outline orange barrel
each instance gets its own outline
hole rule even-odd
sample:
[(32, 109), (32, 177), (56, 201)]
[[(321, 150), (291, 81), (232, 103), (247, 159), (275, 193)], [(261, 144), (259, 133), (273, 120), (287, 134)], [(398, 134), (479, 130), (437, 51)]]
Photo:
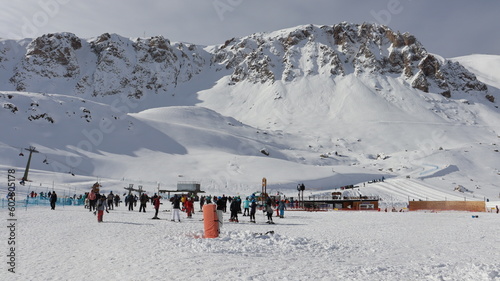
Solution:
[(203, 208), (204, 228), (205, 238), (217, 238), (219, 235), (219, 221), (215, 204), (204, 204)]

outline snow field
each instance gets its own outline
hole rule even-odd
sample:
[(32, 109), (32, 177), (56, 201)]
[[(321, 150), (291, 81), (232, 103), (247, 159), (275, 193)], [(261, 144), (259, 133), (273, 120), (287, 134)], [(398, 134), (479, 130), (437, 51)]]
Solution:
[(104, 214), (104, 223), (98, 223), (94, 215), (82, 207), (57, 207), (53, 212), (47, 207), (31, 207), (17, 210), (18, 224), (17, 252), (18, 270), (14, 275), (1, 268), (0, 280), (89, 280), (111, 275), (117, 280), (230, 280), (500, 280), (499, 264), (500, 260), (499, 215), (492, 213), (480, 213), (478, 218), (472, 218), (474, 214), (463, 212), (428, 213), (424, 212), (395, 213), (375, 212), (316, 212), (286, 211), (284, 219), (274, 217), (275, 225), (266, 225), (263, 213), (257, 212), (257, 224), (248, 223), (249, 218), (240, 216), (240, 223), (227, 223), (229, 214), (225, 214), (225, 220), (220, 238), (202, 239), (203, 231), (202, 213), (195, 213), (193, 220), (182, 217), (182, 223), (170, 222), (170, 212), (163, 212), (171, 206), (166, 200), (161, 207), (160, 220), (151, 220), (153, 210), (149, 205), (146, 213), (128, 212), (123, 205)]

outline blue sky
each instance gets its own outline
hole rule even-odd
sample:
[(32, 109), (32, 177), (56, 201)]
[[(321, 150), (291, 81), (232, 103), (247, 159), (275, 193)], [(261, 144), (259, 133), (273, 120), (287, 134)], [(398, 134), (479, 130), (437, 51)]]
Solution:
[(478, 53), (500, 55), (500, 22), (497, 18), (500, 11), (500, 1), (479, 0), (475, 1), (459, 0), (312, 0), (305, 1), (293, 0), (102, 0), (33, 0), (13, 1), (1, 0), (2, 6), (0, 13), (0, 38), (16, 39), (39, 36), (46, 33), (61, 32), (71, 32), (82, 38), (94, 37), (106, 32), (119, 34), (126, 37), (137, 37), (161, 35), (173, 41), (182, 41), (204, 45), (219, 44), (230, 38), (245, 36), (257, 32), (272, 31), (304, 24), (332, 25), (344, 21), (355, 23), (375, 22), (387, 25), (393, 29), (414, 34), (428, 51), (446, 57), (453, 57)]

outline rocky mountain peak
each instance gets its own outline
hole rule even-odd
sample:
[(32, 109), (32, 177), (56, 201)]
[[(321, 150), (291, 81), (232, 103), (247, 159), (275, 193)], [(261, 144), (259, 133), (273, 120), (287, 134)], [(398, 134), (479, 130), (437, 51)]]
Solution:
[(306, 25), (269, 33), (258, 33), (242, 38), (228, 40), (215, 51), (215, 62), (233, 71), (231, 78), (232, 83), (246, 80), (258, 83), (273, 82), (277, 80), (289, 81), (311, 75), (321, 75), (329, 78), (351, 74), (360, 75), (364, 73), (375, 75), (396, 74), (400, 76), (415, 88), (425, 92), (435, 91), (449, 98), (454, 91), (487, 91), (487, 86), (478, 81), (474, 75), (459, 65), (446, 61), (442, 61), (426, 51), (422, 44), (411, 34), (395, 32), (386, 26), (370, 23), (354, 24), (344, 22), (333, 26)]
[(25, 51), (14, 53), (15, 58), (0, 45), (0, 62), (18, 62), (12, 67), (0, 67), (0, 72), (11, 78), (4, 86), (6, 90), (33, 91), (67, 92), (68, 87), (72, 88), (75, 94), (97, 96), (125, 93), (136, 98), (148, 93), (161, 94), (173, 91), (180, 83), (184, 83), (205, 72), (215, 69), (229, 75), (230, 85), (245, 81), (256, 83), (273, 83), (278, 80), (288, 83), (303, 77), (318, 76), (328, 79), (350, 75), (397, 75), (414, 88), (427, 92), (432, 91), (450, 97), (456, 92), (467, 92), (476, 91), (486, 94), (488, 90), (485, 84), (478, 81), (475, 76), (459, 64), (447, 61), (427, 52), (420, 42), (412, 34), (393, 31), (387, 26), (369, 23), (357, 24), (343, 22), (332, 26), (305, 25), (266, 33), (257, 33), (241, 38), (233, 38), (220, 45), (207, 48), (191, 44), (173, 43), (161, 36), (132, 39), (106, 33), (92, 39), (81, 39), (70, 33), (49, 34), (36, 38), (25, 46), (18, 42), (17, 48)]

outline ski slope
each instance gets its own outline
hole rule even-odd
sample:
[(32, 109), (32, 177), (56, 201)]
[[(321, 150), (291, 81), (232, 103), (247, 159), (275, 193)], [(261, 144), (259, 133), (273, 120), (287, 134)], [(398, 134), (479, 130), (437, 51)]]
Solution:
[(423, 200), (426, 201), (455, 201), (470, 200), (474, 201), (481, 200), (485, 198), (475, 198), (473, 193), (468, 192), (464, 193), (452, 190), (447, 191), (442, 189), (438, 189), (418, 180), (402, 178), (387, 179), (383, 182), (379, 182), (368, 184), (360, 188), (360, 192), (364, 194), (370, 193), (371, 194), (378, 194), (384, 201), (397, 202), (403, 202)]

